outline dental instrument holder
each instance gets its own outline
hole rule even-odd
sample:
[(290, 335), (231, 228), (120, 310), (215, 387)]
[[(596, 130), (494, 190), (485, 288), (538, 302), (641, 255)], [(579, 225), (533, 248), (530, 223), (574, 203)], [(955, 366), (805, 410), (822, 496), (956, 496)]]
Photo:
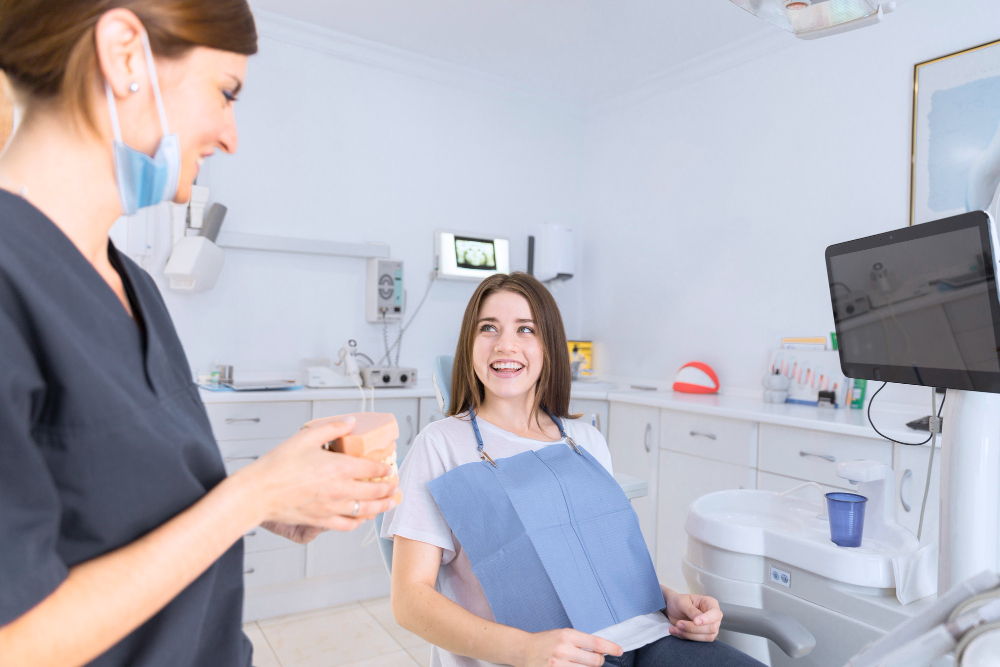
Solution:
[(837, 475), (858, 486), (858, 494), (868, 499), (864, 521), (864, 534), (870, 539), (882, 542), (890, 540), (890, 525), (895, 524), (894, 507), (895, 480), (892, 468), (884, 464), (871, 460), (844, 461), (837, 466)]

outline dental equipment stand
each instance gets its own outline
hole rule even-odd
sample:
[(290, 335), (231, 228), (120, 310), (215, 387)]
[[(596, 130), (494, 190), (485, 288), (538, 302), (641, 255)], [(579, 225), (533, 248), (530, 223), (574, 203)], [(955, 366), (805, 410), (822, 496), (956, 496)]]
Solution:
[(1000, 555), (998, 551), (998, 536), (1000, 532), (1000, 394), (949, 390), (944, 411), (941, 456), (941, 489), (938, 591), (944, 591), (984, 570), (1000, 571)]
[[(945, 428), (942, 437), (941, 490), (938, 588), (941, 592), (936, 603), (922, 614), (902, 624), (853, 658), (846, 667), (926, 667), (953, 650), (964, 667), (991, 667), (1000, 663), (1000, 575), (1000, 469), (1000, 394), (949, 390), (944, 415)], [(985, 603), (977, 609), (967, 603), (980, 597)]]

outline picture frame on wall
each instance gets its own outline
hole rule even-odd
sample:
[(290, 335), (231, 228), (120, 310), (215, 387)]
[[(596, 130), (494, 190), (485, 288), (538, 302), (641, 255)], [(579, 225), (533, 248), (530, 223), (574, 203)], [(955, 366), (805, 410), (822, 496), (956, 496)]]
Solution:
[(911, 168), (911, 225), (939, 219), (973, 210), (989, 210), (1000, 187), (1000, 40), (917, 64), (914, 69)]

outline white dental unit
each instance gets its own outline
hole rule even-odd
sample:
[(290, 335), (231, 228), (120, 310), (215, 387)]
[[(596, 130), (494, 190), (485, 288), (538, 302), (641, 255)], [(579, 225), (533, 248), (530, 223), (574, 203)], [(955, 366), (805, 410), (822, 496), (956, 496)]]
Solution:
[(762, 638), (726, 633), (722, 638), (771, 665), (882, 667), (959, 664), (969, 667), (1000, 665), (1000, 624), (1000, 577), (1000, 403), (1000, 302), (997, 287), (997, 235), (992, 219), (985, 212), (974, 212), (831, 246), (826, 255), (843, 371), (848, 377), (945, 388), (941, 468), (940, 544), (921, 548), (915, 535), (895, 522), (891, 508), (895, 482), (890, 467), (870, 460), (839, 463), (837, 475), (857, 485), (857, 492), (868, 499), (861, 547), (841, 548), (832, 542), (825, 498), (808, 484), (781, 494), (764, 491), (721, 491), (693, 502), (685, 527), (690, 537), (683, 572), (693, 591), (716, 596), (720, 601), (786, 614), (801, 623), (817, 640), (813, 651), (793, 659)]

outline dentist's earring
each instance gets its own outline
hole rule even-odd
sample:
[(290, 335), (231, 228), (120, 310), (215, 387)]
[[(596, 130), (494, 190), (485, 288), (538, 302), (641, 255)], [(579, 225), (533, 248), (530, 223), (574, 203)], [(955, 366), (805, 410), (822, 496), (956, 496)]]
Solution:
[(139, 88), (139, 84), (136, 82), (132, 82), (129, 86), (129, 92), (134, 93), (138, 92)]

